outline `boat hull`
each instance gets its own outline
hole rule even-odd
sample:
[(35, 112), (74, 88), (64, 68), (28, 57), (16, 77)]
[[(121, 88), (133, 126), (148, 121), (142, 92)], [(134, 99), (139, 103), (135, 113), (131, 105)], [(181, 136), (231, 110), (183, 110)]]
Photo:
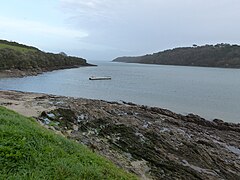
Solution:
[(89, 80), (111, 80), (111, 77), (90, 77)]

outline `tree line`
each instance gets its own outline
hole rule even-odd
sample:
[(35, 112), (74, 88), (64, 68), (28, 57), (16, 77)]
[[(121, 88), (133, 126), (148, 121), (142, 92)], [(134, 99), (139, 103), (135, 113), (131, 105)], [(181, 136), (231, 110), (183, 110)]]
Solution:
[(63, 53), (58, 54), (48, 53), (43, 52), (39, 50), (33, 51), (23, 51), (25, 52), (15, 50), (10, 48), (3, 48), (1, 49), (0, 50), (0, 70), (16, 69), (23, 70), (45, 69), (46, 70), (66, 68), (74, 67), (83, 66), (89, 65), (86, 61), (85, 59), (77, 57), (68, 56)]
[(167, 50), (160, 52), (137, 57), (120, 57), (112, 61), (120, 62), (137, 63), (151, 64), (170, 65), (192, 66), (213, 67), (236, 68), (240, 68), (240, 46), (227, 44), (222, 43), (222, 44), (213, 45), (209, 45), (199, 46), (195, 45), (192, 47), (184, 47)]

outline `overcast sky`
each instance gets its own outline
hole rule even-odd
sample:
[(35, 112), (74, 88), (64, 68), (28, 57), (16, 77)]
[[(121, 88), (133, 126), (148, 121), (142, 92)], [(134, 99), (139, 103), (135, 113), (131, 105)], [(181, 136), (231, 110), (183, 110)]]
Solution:
[(225, 43), (240, 44), (240, 0), (33, 0), (7, 0), (1, 1), (0, 12), (0, 39), (11, 40), (30, 45), (33, 45), (45, 51), (56, 52), (65, 52), (69, 55), (80, 56), (90, 60), (111, 60), (117, 56), (150, 54), (162, 50), (182, 46), (191, 46), (194, 44), (202, 45), (207, 44)]

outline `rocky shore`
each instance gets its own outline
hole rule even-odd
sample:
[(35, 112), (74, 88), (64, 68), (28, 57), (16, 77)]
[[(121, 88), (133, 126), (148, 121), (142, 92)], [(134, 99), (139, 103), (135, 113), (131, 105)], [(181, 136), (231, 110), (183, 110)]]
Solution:
[(227, 123), (221, 120), (216, 119), (212, 121), (206, 120), (196, 115), (190, 114), (186, 116), (174, 113), (168, 110), (155, 107), (144, 106), (123, 102), (109, 102), (98, 100), (83, 99), (43, 94), (19, 92), (13, 91), (0, 91), (0, 105), (16, 111), (24, 115), (33, 117), (43, 126), (59, 134), (74, 140), (89, 147), (94, 151), (104, 156), (109, 159), (117, 165), (130, 172), (137, 174), (140, 179), (214, 179), (240, 179), (240, 124)]
[(26, 71), (25, 69), (25, 71), (21, 70), (1, 70), (0, 73), (0, 78), (4, 78), (17, 77), (33, 76), (35, 76), (44, 72), (43, 70), (30, 70)]
[(56, 70), (66, 69), (77, 68), (87, 66), (97, 66), (95, 65), (86, 63), (88, 64), (80, 66), (75, 65), (77, 66), (67, 66), (51, 68), (35, 68), (26, 70), (12, 69), (4, 70), (0, 70), (0, 78), (5, 78), (20, 77), (31, 76), (35, 76), (41, 74), (45, 72), (50, 72)]

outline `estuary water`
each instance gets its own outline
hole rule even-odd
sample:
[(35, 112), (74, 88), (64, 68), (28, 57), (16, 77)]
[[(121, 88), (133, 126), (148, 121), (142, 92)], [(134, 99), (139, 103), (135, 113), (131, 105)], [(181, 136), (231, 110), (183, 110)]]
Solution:
[[(217, 118), (230, 122), (240, 123), (240, 69), (234, 69), (210, 68), (194, 67), (172, 66), (133, 64), (122, 63), (102, 62), (99, 61), (95, 62), (89, 62), (99, 65), (96, 67), (85, 67), (73, 69), (60, 70), (46, 73), (36, 76), (20, 78), (10, 78), (0, 79), (0, 89), (7, 90), (15, 90), (33, 92), (38, 92), (59, 95), (96, 99), (100, 99), (110, 101), (123, 101), (152, 106), (166, 108), (175, 112), (184, 114), (193, 113), (201, 116), (210, 120)], [(113, 80), (97, 81), (90, 81), (89, 76), (111, 76)]]

